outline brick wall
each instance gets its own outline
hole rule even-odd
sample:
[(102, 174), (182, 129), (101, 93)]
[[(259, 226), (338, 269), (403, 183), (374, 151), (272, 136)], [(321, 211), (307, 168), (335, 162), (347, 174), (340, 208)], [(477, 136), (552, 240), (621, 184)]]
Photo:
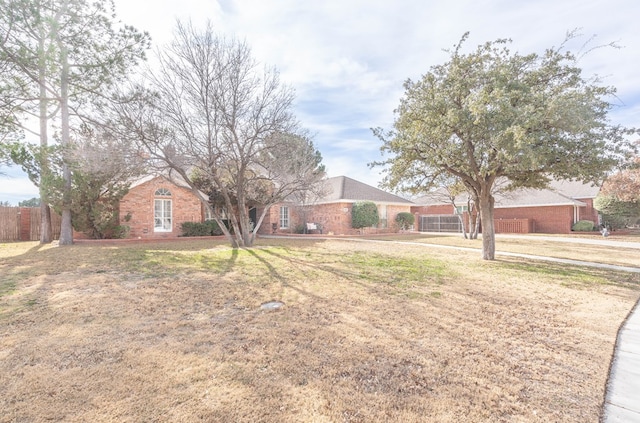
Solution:
[(598, 211), (594, 208), (593, 203), (593, 199), (589, 198), (590, 199), (580, 199), (578, 200), (587, 204), (587, 206), (579, 208), (579, 220), (588, 220), (593, 221), (596, 226), (599, 222)]
[[(259, 230), (259, 234), (268, 234), (272, 233), (274, 223), (276, 226), (276, 233), (293, 233), (297, 225), (301, 225), (305, 223), (315, 223), (321, 226), (323, 234), (345, 235), (354, 234), (359, 234), (360, 231), (351, 227), (351, 217), (352, 203), (344, 202), (338, 203), (322, 204), (304, 208), (297, 207), (288, 203), (290, 222), (289, 228), (280, 228), (280, 208), (283, 204), (274, 205), (267, 213), (263, 222)], [(395, 218), (399, 212), (411, 212), (410, 205), (405, 206), (387, 205), (387, 228), (382, 229), (374, 228), (367, 228), (364, 232), (371, 233), (377, 233), (394, 232), (398, 230), (395, 224)], [(258, 214), (262, 211), (258, 209)]]
[[(494, 211), (494, 220), (507, 219), (528, 219), (531, 231), (539, 233), (570, 233), (572, 224), (574, 219), (574, 207), (570, 205), (565, 206), (524, 207), (518, 208), (496, 208)], [(417, 219), (419, 215), (428, 215), (453, 214), (453, 209), (451, 205), (437, 205), (433, 206), (420, 206), (411, 208), (412, 214), (413, 212)], [(588, 206), (579, 208), (579, 220), (590, 220), (597, 224), (598, 222), (598, 213), (593, 207), (593, 199), (579, 199)]]
[(521, 219), (528, 218), (534, 222), (534, 229), (536, 233), (570, 233), (573, 220), (573, 216), (574, 210), (573, 206), (568, 205), (566, 206), (553, 206), (535, 207), (513, 208), (497, 208), (494, 212), (494, 219)]
[(411, 213), (421, 215), (449, 215), (454, 214), (454, 207), (450, 204), (441, 204), (443, 205), (420, 206), (411, 206)]
[[(203, 206), (198, 198), (188, 189), (180, 187), (161, 177), (158, 177), (133, 188), (126, 194), (120, 202), (120, 225), (130, 226), (129, 238), (162, 238), (175, 237), (181, 235), (181, 224), (185, 222), (202, 222), (204, 218)], [(170, 199), (172, 207), (172, 226), (170, 232), (154, 232), (154, 206), (155, 192), (160, 188), (167, 188), (172, 196), (156, 198)], [(131, 216), (129, 221), (125, 221), (128, 214)]]
[[(321, 225), (323, 234), (333, 233), (334, 234), (346, 234), (350, 228), (351, 216), (351, 204), (347, 203), (336, 203), (332, 204), (325, 204), (302, 208), (291, 204), (277, 204), (271, 207), (265, 216), (265, 218), (259, 230), (259, 234), (271, 234), (275, 225), (275, 233), (293, 233), (297, 225), (301, 225), (305, 223), (316, 223)], [(280, 225), (280, 206), (285, 206), (289, 207), (289, 218), (290, 222), (288, 228), (282, 228)], [(260, 209), (257, 213), (261, 213)]]
[[(410, 205), (403, 206), (397, 205), (388, 205), (387, 208), (387, 214), (388, 228), (394, 231), (398, 231), (399, 229), (395, 220), (397, 215), (400, 213), (411, 213), (412, 209)], [(417, 227), (417, 219), (414, 223), (414, 227)]]
[(494, 225), (495, 233), (518, 233), (522, 234), (527, 233), (535, 233), (535, 222), (530, 219), (523, 219), (494, 219)]

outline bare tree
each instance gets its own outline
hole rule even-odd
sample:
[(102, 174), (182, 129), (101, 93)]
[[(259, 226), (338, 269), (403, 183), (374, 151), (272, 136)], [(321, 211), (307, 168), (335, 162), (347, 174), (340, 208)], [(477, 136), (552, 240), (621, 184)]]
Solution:
[[(294, 97), (292, 89), (282, 84), (275, 69), (262, 67), (252, 58), (249, 46), (244, 42), (217, 36), (209, 23), (201, 32), (191, 25), (178, 22), (174, 41), (158, 54), (160, 69), (151, 73), (150, 82), (154, 95), (145, 95), (144, 90), (140, 90), (136, 105), (124, 104), (115, 109), (123, 134), (143, 147), (158, 170), (176, 172), (205, 203), (203, 191), (207, 192), (217, 207), (207, 203), (213, 216), (233, 246), (250, 246), (270, 206), (317, 183), (324, 175), (320, 156), (308, 137), (301, 135), (291, 110)], [(263, 206), (263, 212), (253, 224), (249, 218), (249, 207)], [(228, 221), (229, 229), (222, 221)]]

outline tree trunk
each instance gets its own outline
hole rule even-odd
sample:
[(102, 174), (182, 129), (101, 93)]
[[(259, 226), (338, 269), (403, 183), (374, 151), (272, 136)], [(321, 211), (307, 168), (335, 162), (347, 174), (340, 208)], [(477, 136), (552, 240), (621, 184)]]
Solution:
[(471, 239), (477, 239), (478, 237), (479, 229), (481, 222), (480, 215), (476, 212), (474, 212), (473, 219), (473, 235)]
[(70, 144), (70, 121), (68, 101), (69, 65), (65, 46), (60, 45), (61, 50), (60, 54), (62, 67), (61, 72), (60, 90), (61, 122), (61, 145), (63, 149), (63, 181), (64, 183), (62, 197), (62, 213), (60, 239), (59, 241), (60, 245), (69, 245), (73, 244), (73, 231), (71, 217), (71, 172), (66, 159), (67, 152), (66, 151)]
[(51, 243), (52, 239), (52, 232), (51, 211), (50, 207), (45, 201), (43, 196), (43, 192), (41, 189), (40, 192), (41, 204), (40, 202), (41, 220), (40, 243), (43, 244)]
[(494, 199), (490, 192), (490, 189), (486, 189), (481, 192), (479, 200), (479, 206), (480, 218), (482, 222), (482, 256), (484, 260), (495, 260), (495, 241), (494, 212)]
[(464, 212), (463, 212), (459, 214), (458, 213), (458, 218), (461, 225), (463, 235), (464, 239), (468, 239), (467, 230), (467, 228), (465, 224)]
[(47, 105), (48, 107), (46, 84), (45, 38), (42, 32), (39, 42), (39, 67), (38, 71), (39, 87), (39, 113), (40, 147), (40, 156), (39, 160), (40, 170), (39, 193), (41, 202), (40, 206), (41, 216), (40, 244), (46, 244), (52, 242), (52, 232), (51, 213), (48, 201), (47, 185), (50, 179), (48, 160), (48, 140), (47, 117)]

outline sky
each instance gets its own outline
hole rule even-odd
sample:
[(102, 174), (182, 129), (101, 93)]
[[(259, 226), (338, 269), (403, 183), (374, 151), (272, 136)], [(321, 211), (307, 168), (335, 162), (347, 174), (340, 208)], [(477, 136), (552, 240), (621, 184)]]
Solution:
[[(449, 54), (443, 50), (454, 48), (465, 32), (471, 33), (463, 51), (472, 51), (480, 44), (502, 38), (512, 39), (511, 50), (523, 54), (544, 52), (547, 48), (561, 46), (568, 32), (577, 29), (583, 36), (569, 43), (568, 48), (575, 52), (614, 43), (620, 48), (607, 47), (591, 49), (579, 62), (585, 76), (598, 75), (604, 84), (617, 87), (617, 94), (610, 116), (611, 123), (640, 128), (640, 33), (637, 29), (637, 18), (640, 14), (640, 3), (635, 0), (531, 0), (520, 2), (508, 0), (325, 0), (319, 1), (277, 0), (156, 0), (152, 3), (139, 0), (115, 0), (117, 18), (124, 23), (150, 33), (155, 49), (171, 41), (177, 18), (202, 27), (209, 20), (219, 34), (247, 40), (257, 61), (278, 69), (283, 82), (294, 88), (296, 95), (294, 111), (302, 126), (311, 133), (330, 177), (344, 175), (374, 186), (382, 180), (382, 167), (370, 168), (367, 163), (384, 159), (380, 152), (381, 141), (374, 137), (371, 128), (392, 129), (394, 112), (403, 94), (403, 82), (408, 79), (417, 80), (433, 66), (447, 62)], [(17, 168), (0, 168), (0, 201), (16, 202), (37, 196), (37, 190)]]

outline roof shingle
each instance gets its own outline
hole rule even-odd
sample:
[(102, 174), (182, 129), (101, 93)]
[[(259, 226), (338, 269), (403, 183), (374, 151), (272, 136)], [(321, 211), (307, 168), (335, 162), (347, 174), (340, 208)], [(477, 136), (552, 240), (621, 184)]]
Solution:
[(345, 176), (331, 177), (326, 180), (328, 194), (322, 198), (317, 202), (322, 203), (345, 201), (366, 201), (390, 203), (403, 204), (413, 204), (413, 202), (398, 196), (368, 185)]

